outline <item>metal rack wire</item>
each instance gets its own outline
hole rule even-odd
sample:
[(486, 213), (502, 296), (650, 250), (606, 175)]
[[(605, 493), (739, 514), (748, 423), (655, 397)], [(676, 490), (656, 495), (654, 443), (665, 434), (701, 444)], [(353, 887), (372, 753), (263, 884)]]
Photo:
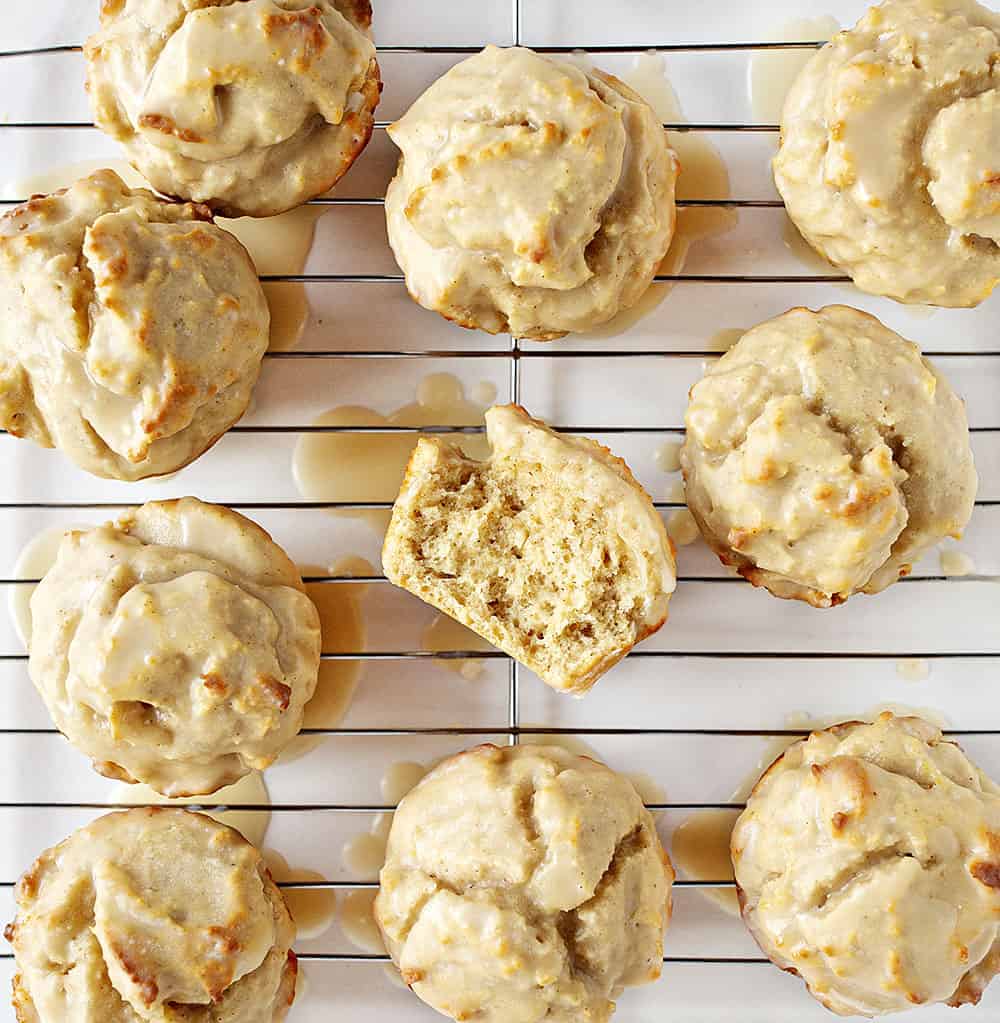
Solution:
[[(506, 719), (502, 727), (305, 728), (303, 734), (332, 736), (505, 735), (508, 743), (517, 745), (528, 734), (625, 735), (797, 736), (806, 734), (806, 729), (525, 727), (521, 718), (521, 675), (518, 663), (499, 651), (447, 651), (406, 650), (374, 651), (323, 652), (324, 660), (360, 661), (442, 659), (507, 661)], [(507, 350), (483, 351), (471, 349), (314, 350), (267, 353), (268, 361), (324, 359), (498, 359), (508, 362), (507, 401), (520, 404), (522, 396), (522, 366), (525, 360), (554, 357), (553, 351), (524, 350), (517, 338), (511, 338)], [(683, 658), (752, 659), (896, 659), (898, 651), (846, 652), (831, 650), (801, 652), (634, 650), (631, 659)], [(821, 45), (815, 41), (588, 46), (589, 53), (631, 53), (652, 49), (666, 53), (806, 49)], [(658, 282), (728, 284), (844, 284), (849, 278), (836, 274), (764, 275), (681, 274), (657, 275)], [(483, 427), (394, 427), (266, 426), (236, 425), (233, 433), (480, 433)], [(660, 350), (599, 347), (563, 353), (564, 359), (712, 358), (720, 353), (702, 349)], [(277, 814), (301, 812), (354, 813), (392, 812), (394, 805), (320, 803), (241, 804), (239, 809)], [(319, 284), (403, 284), (401, 274), (262, 274), (262, 281)], [(389, 509), (389, 502), (240, 501), (222, 502), (239, 509)], [(666, 123), (668, 129), (681, 132), (776, 133), (776, 123)], [(563, 424), (558, 428), (579, 433), (682, 435), (682, 426), (588, 425)], [(119, 803), (45, 801), (41, 802), (0, 802), (0, 809), (37, 810), (73, 809), (98, 811), (119, 808)], [(783, 208), (779, 199), (681, 199), (678, 207)], [(0, 509), (32, 510), (53, 508), (120, 509), (128, 506), (118, 501), (100, 502), (0, 502)], [(767, 963), (762, 956), (665, 956), (664, 962), (735, 965)], [(376, 889), (376, 881), (280, 882), (280, 888), (306, 890)], [(477, 46), (379, 46), (379, 53), (469, 54), (479, 51)], [(300, 956), (302, 960), (347, 963), (388, 962), (386, 955), (311, 952)], [(742, 802), (669, 802), (647, 804), (653, 811), (739, 809)], [(94, 124), (82, 121), (0, 122), (0, 134), (11, 129), (89, 129)], [(77, 44), (0, 51), (1, 60), (81, 51)], [(386, 583), (384, 575), (351, 576), (333, 574), (307, 577), (306, 582), (326, 584)], [(382, 206), (383, 197), (338, 198), (313, 199), (313, 206)], [(943, 653), (908, 651), (907, 656), (926, 658), (988, 658), (1000, 663), (1000, 654), (965, 651)], [(522, 0), (511, 0), (512, 38), (516, 45), (522, 42)], [(676, 886), (690, 889), (732, 887), (732, 881), (679, 879)], [(932, 356), (1000, 357), (999, 347), (990, 350), (926, 352)], [(681, 581), (748, 586), (742, 579), (681, 575)], [(0, 727), (0, 735), (56, 735), (56, 729)], [(570, 53), (578, 48), (570, 46), (539, 46), (541, 53)], [(952, 730), (951, 735), (998, 735), (996, 730)], [(32, 585), (35, 579), (0, 579), (0, 585)], [(659, 509), (682, 508), (683, 501), (656, 501)], [(0, 661), (26, 661), (26, 654), (0, 655)], [(220, 811), (231, 807), (206, 801), (201, 808)], [(1000, 433), (1000, 426), (975, 427), (977, 433)], [(1000, 500), (981, 499), (978, 507), (1000, 506)], [(943, 581), (944, 576), (924, 577), (903, 582)], [(23, 198), (0, 200), (0, 206), (13, 206)], [(0, 888), (10, 888), (15, 881), (0, 878)], [(0, 959), (13, 958), (4, 951)]]

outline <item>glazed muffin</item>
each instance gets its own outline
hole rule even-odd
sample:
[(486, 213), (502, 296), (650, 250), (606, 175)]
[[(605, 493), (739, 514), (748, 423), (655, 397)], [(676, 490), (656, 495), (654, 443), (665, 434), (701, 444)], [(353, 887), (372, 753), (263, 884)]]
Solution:
[(128, 782), (144, 782), (167, 797), (210, 793), (271, 762), (299, 731), (305, 705), (315, 690), (320, 660), (320, 620), (292, 562), (261, 528), (229, 509), (188, 499), (150, 503), (105, 526), (65, 534), (55, 562), (32, 595), (29, 672), (58, 728), (104, 775)]
[(935, 1003), (975, 1004), (1000, 966), (1000, 789), (932, 725), (918, 718), (899, 718), (887, 713), (872, 724), (852, 722), (815, 733), (792, 746), (760, 779), (732, 834), (732, 856), (744, 920), (763, 951), (781, 968), (800, 975), (815, 998), (837, 1014), (875, 1016)]
[(101, 29), (86, 42), (87, 85), (98, 126), (121, 143), (133, 164), (159, 192), (205, 203), (227, 216), (270, 216), (292, 208), (332, 188), (364, 148), (371, 136), (381, 85), (371, 34), (371, 5), (364, 0), (102, 0)]
[(971, 0), (890, 0), (870, 10), (853, 29), (839, 33), (809, 61), (789, 93), (782, 116), (781, 146), (773, 164), (775, 180), (792, 220), (809, 243), (864, 290), (906, 302), (948, 306), (974, 306), (988, 297), (1000, 278), (1000, 159), (996, 147), (1000, 124), (1000, 16)]
[(877, 593), (910, 571), (913, 562), (944, 537), (959, 537), (972, 512), (977, 485), (964, 406), (941, 374), (907, 341), (870, 316), (847, 306), (829, 306), (817, 312), (798, 308), (749, 330), (692, 389), (686, 417), (687, 435), (681, 455), (688, 505), (705, 537), (724, 563), (779, 597), (796, 598), (821, 608), (840, 603), (856, 592)]
[(411, 457), (385, 539), (382, 560), (387, 579), (448, 614), (515, 658), (559, 691), (583, 694), (637, 643), (663, 626), (676, 579), (673, 547), (652, 502), (623, 461), (591, 439), (560, 435), (514, 405), (494, 407), (485, 414), (491, 457), (481, 462), (467, 458), (456, 445), (439, 439), (421, 438)]
[(595, 327), (636, 302), (648, 287), (669, 245), (675, 225), (674, 192), (678, 166), (661, 124), (641, 97), (616, 78), (518, 48), (489, 47), (453, 68), (426, 91), (388, 133), (402, 152), (398, 171), (386, 194), (386, 214), (390, 243), (415, 301), (464, 326), (544, 341)]
[(82, 468), (98, 476), (131, 481), (176, 471), (202, 454), (246, 411), (268, 343), (269, 310), (250, 256), (235, 237), (216, 226), (205, 207), (164, 202), (145, 190), (129, 190), (114, 173), (102, 170), (63, 191), (34, 198), (0, 219), (0, 428), (61, 451)]
[(476, 1019), (486, 1023), (545, 1019), (554, 1023), (608, 1021), (623, 988), (655, 980), (661, 973), (664, 929), (669, 919), (673, 871), (657, 837), (653, 820), (630, 783), (602, 764), (555, 747), (483, 745), (450, 758), (433, 770), (403, 799), (393, 820), (375, 911), (388, 948), (405, 981), (426, 1004), (457, 1020)]
[(140, 808), (101, 817), (40, 856), (16, 886), (17, 918), (5, 931), (17, 958), (13, 1003), (19, 1023), (64, 1023), (96, 1019), (106, 1023), (136, 1023), (141, 1020), (186, 1021), (193, 1023), (280, 1023), (295, 996), (296, 960), (290, 948), (294, 935), (292, 920), (259, 852), (237, 832), (203, 815), (179, 809)]

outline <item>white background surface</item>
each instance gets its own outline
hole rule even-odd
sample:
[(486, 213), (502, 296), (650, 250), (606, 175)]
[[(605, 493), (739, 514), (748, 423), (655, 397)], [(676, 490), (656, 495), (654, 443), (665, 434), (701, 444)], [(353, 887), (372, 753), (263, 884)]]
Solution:
[[(1000, 561), (995, 540), (1000, 519), (1000, 347), (996, 297), (975, 311), (939, 311), (928, 318), (836, 283), (679, 282), (649, 316), (618, 337), (524, 345), (520, 398), (533, 413), (570, 428), (641, 426), (646, 432), (598, 436), (628, 460), (657, 501), (665, 502), (672, 480), (653, 463), (657, 447), (680, 434), (687, 389), (701, 372), (701, 353), (721, 327), (746, 327), (797, 304), (855, 303), (930, 350), (968, 402), (983, 501), (961, 546), (976, 561), (977, 578), (942, 580), (935, 555), (916, 567), (915, 579), (826, 613), (771, 598), (726, 575), (701, 543), (680, 550), (681, 582), (667, 626), (580, 702), (557, 696), (524, 671), (519, 687), (521, 725), (574, 731), (614, 767), (653, 776), (671, 806), (661, 817), (663, 839), (700, 804), (726, 803), (769, 746), (763, 732), (789, 729), (789, 715), (855, 717), (886, 701), (931, 709), (964, 735), (962, 743), (989, 773), (1000, 775), (1000, 680)], [(42, 527), (107, 519), (113, 510), (78, 506), (187, 495), (244, 505), (300, 563), (328, 564), (349, 553), (373, 558), (378, 544), (368, 527), (315, 509), (259, 507), (299, 499), (290, 470), (296, 432), (326, 409), (349, 402), (388, 411), (409, 400), (425, 374), (445, 370), (471, 384), (492, 380), (507, 397), (509, 338), (462, 331), (412, 305), (399, 281), (309, 284), (313, 318), (299, 349), (327, 353), (383, 350), (462, 352), (462, 357), (267, 359), (250, 425), (265, 432), (235, 431), (195, 464), (166, 482), (131, 485), (98, 480), (72, 468), (58, 453), (0, 436), (0, 574), (7, 577), (23, 544)], [(296, 866), (321, 871), (330, 881), (354, 882), (339, 858), (342, 842), (368, 827), (373, 813), (294, 809), (303, 804), (378, 806), (381, 773), (394, 760), (430, 761), (478, 741), (506, 739), (508, 664), (494, 659), (474, 683), (429, 661), (370, 661), (342, 730), (472, 728), (476, 735), (328, 735), (311, 755), (266, 773), (274, 810), (266, 842)], [(765, 1023), (828, 1019), (794, 980), (764, 962), (742, 927), (694, 889), (679, 887), (662, 980), (622, 996), (617, 1021), (732, 1020)], [(51, 727), (26, 675), (21, 644), (5, 618), (0, 622), (0, 917), (12, 916), (11, 883), (36, 854), (100, 812), (71, 805), (107, 801), (111, 788), (57, 734), (16, 732)], [(534, 46), (632, 46), (751, 41), (769, 37), (789, 18), (833, 14), (846, 26), (858, 17), (862, 3), (815, 0), (619, 0), (523, 0), (521, 41)], [(37, 125), (89, 122), (79, 53), (0, 58), (0, 184), (59, 164), (116, 155), (115, 145), (92, 128)], [(304, 961), (307, 989), (292, 1020), (430, 1021), (435, 1014), (386, 980), (381, 964), (330, 959)], [(454, 46), (515, 41), (510, 0), (382, 0), (375, 12), (380, 46)], [(683, 275), (811, 275), (783, 241), (783, 210), (742, 208), (731, 232), (693, 247)], [(687, 120), (708, 125), (752, 122), (746, 83), (750, 51), (668, 53), (667, 70)], [(378, 206), (339, 206), (324, 214), (306, 272), (396, 275)], [(97, 0), (5, 0), (0, 51), (80, 43), (96, 22)], [(732, 199), (775, 199), (768, 168), (775, 133), (707, 132), (728, 165)], [(424, 615), (412, 600), (383, 583), (374, 586), (365, 604), (371, 651), (418, 650)], [(461, 56), (444, 53), (381, 53), (385, 89), (379, 120), (397, 117), (426, 85)], [(336, 192), (341, 197), (381, 197), (396, 160), (384, 131), (377, 129), (372, 144)], [(350, 956), (355, 950), (336, 926), (299, 949), (310, 954)], [(914, 652), (927, 656), (932, 670), (924, 682), (904, 681), (896, 660)], [(962, 1009), (960, 1021), (996, 1018), (999, 984), (977, 1009)], [(932, 1008), (913, 1017), (926, 1023), (953, 1018), (951, 1009)], [(629, 66), (631, 54), (597, 57), (611, 71)], [(8, 987), (12, 962), (0, 959), (0, 983)], [(64, 805), (43, 811), (24, 806), (38, 801)]]

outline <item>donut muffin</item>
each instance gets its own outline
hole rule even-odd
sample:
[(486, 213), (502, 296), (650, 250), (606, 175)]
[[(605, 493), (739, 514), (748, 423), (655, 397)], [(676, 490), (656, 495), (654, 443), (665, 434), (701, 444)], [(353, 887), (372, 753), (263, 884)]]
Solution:
[(207, 208), (164, 202), (145, 190), (129, 190), (115, 174), (105, 169), (55, 194), (36, 197), (0, 218), (0, 428), (62, 451), (80, 467), (99, 476), (131, 481), (175, 471), (201, 455), (246, 411), (268, 343), (270, 313), (250, 256), (237, 239), (214, 224)]
[(280, 1023), (295, 996), (296, 960), (290, 948), (294, 935), (292, 920), (259, 852), (234, 830), (198, 813), (172, 808), (139, 808), (103, 816), (41, 855), (16, 886), (17, 918), (6, 930), (17, 960), (13, 1002), (18, 1023), (136, 1023), (146, 1020), (198, 1023)]
[(426, 91), (388, 133), (402, 152), (398, 171), (386, 194), (388, 238), (415, 301), (464, 326), (544, 341), (597, 326), (636, 302), (648, 287), (670, 243), (675, 224), (674, 191), (678, 166), (661, 124), (641, 97), (615, 77), (536, 54), (529, 49), (489, 47), (454, 67)]
[(623, 461), (591, 439), (560, 435), (516, 405), (494, 407), (486, 413), (487, 434), (493, 453), (483, 462), (468, 459), (456, 445), (436, 438), (421, 438), (410, 460), (384, 542), (382, 561), (387, 579), (440, 609), (520, 661), (556, 690), (582, 695), (638, 642), (661, 628), (676, 581), (674, 552), (662, 521), (649, 498)]
[(320, 620), (294, 565), (262, 529), (229, 509), (188, 499), (148, 503), (108, 525), (65, 534), (55, 562), (32, 595), (29, 672), (59, 730), (108, 777), (147, 784), (168, 797), (210, 793), (271, 762), (300, 729), (304, 707), (316, 687), (320, 658)]
[(971, 0), (890, 0), (868, 11), (853, 29), (839, 33), (810, 59), (789, 93), (783, 110), (780, 148), (773, 165), (775, 180), (792, 220), (809, 243), (864, 290), (906, 302), (950, 306), (974, 306), (988, 297), (1000, 278), (1000, 61), (1000, 16)]
[(402, 800), (393, 821), (374, 911), (388, 948), (405, 981), (424, 1002), (453, 1019), (500, 1023), (546, 1019), (552, 1023), (600, 1023), (610, 1018), (623, 987), (654, 981), (661, 973), (664, 929), (669, 919), (673, 871), (659, 841), (652, 818), (630, 783), (602, 764), (555, 747), (483, 745), (450, 758), (433, 770)]
[(102, 0), (101, 29), (86, 42), (87, 85), (98, 126), (122, 143), (131, 162), (159, 192), (205, 203), (227, 216), (270, 216), (292, 208), (329, 190), (349, 168), (370, 139), (381, 85), (371, 34), (371, 5), (364, 0)]
[(783, 969), (801, 975), (812, 995), (835, 1013), (871, 1017), (944, 1001), (953, 1006), (976, 1002), (1000, 966), (1000, 790), (929, 722), (885, 713), (872, 724), (849, 722), (814, 734), (792, 746), (760, 779), (732, 833), (732, 856), (744, 920), (764, 953)]
[(779, 597), (797, 598), (820, 608), (844, 602), (854, 592), (876, 593), (910, 571), (913, 562), (944, 537), (959, 537), (972, 512), (977, 485), (964, 406), (940, 373), (907, 341), (870, 316), (847, 306), (829, 306), (817, 312), (798, 308), (749, 330), (692, 389), (686, 417), (687, 435), (681, 455), (688, 505), (705, 537), (722, 561)]

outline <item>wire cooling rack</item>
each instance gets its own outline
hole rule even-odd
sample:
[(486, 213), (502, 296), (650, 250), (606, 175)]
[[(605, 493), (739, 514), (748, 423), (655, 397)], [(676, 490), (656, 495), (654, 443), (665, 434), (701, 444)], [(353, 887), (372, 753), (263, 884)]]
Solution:
[[(929, 709), (994, 777), (1000, 777), (1000, 699), (994, 693), (1000, 662), (1000, 553), (1000, 345), (996, 337), (996, 299), (975, 311), (939, 311), (928, 318), (851, 290), (845, 278), (788, 250), (784, 212), (767, 173), (778, 125), (757, 121), (745, 94), (748, 64), (769, 50), (809, 49), (816, 41), (761, 42), (788, 18), (826, 13), (817, 0), (750, 5), (724, 0), (689, 7), (649, 0), (610, 5), (584, 0), (485, 0), (464, 5), (380, 0), (375, 19), (386, 91), (373, 144), (325, 205), (313, 252), (303, 273), (267, 273), (263, 280), (304, 284), (314, 315), (298, 349), (267, 354), (255, 411), (210, 452), (174, 480), (131, 485), (95, 480), (29, 443), (0, 436), (0, 564), (13, 565), (23, 544), (42, 528), (103, 520), (129, 504), (188, 493), (237, 508), (261, 522), (301, 564), (333, 564), (338, 556), (361, 552), (377, 563), (377, 537), (349, 514), (390, 508), (386, 501), (305, 501), (295, 491), (290, 470), (293, 445), (306, 433), (417, 433), (413, 427), (311, 425), (320, 411), (349, 403), (389, 409), (411, 399), (421, 375), (447, 368), (468, 387), (479, 379), (563, 429), (596, 436), (628, 460), (666, 515), (683, 506), (654, 462), (658, 445), (681, 437), (686, 390), (719, 348), (710, 340), (720, 328), (746, 327), (797, 304), (854, 303), (923, 345), (967, 398), (982, 488), (963, 547), (976, 567), (966, 578), (946, 578), (933, 555), (884, 595), (824, 613), (773, 599), (728, 575), (699, 543), (682, 549), (671, 621), (580, 702), (557, 695), (497, 651), (429, 651), (405, 622), (423, 612), (379, 575), (313, 574), (306, 581), (319, 586), (370, 584), (366, 648), (324, 650), (325, 661), (363, 662), (367, 673), (342, 725), (305, 730), (320, 743), (309, 755), (266, 773), (272, 802), (242, 808), (271, 818), (266, 844), (329, 880), (283, 883), (283, 887), (346, 891), (376, 887), (342, 865), (338, 846), (393, 807), (380, 797), (379, 778), (388, 762), (433, 760), (480, 741), (515, 742), (543, 737), (584, 741), (613, 766), (654, 779), (653, 808), (668, 846), (677, 826), (694, 815), (741, 807), (740, 786), (783, 741), (807, 731), (803, 716), (847, 719), (891, 703)], [(681, 178), (678, 207), (732, 211), (726, 229), (695, 240), (683, 269), (657, 278), (664, 300), (620, 336), (540, 344), (461, 331), (411, 304), (385, 244), (381, 205), (395, 157), (383, 129), (440, 73), (488, 40), (565, 54), (583, 48), (616, 74), (649, 47), (663, 55), (686, 118), (666, 127), (710, 139), (729, 169), (729, 187), (711, 195)], [(83, 98), (80, 42), (96, 21), (96, 0), (36, 0), (31, 10), (0, 14), (0, 178), (17, 179), (68, 161), (119, 156), (112, 144), (94, 129)], [(766, 963), (741, 927), (702, 891), (733, 886), (725, 878), (680, 872), (662, 980), (623, 996), (617, 1020), (802, 1020), (827, 1018), (795, 982)], [(14, 879), (36, 853), (108, 808), (110, 789), (53, 730), (27, 679), (24, 650), (9, 626), (0, 626), (0, 836), (0, 910), (12, 917)], [(319, 1021), (332, 1009), (350, 1009), (352, 1020), (427, 1020), (437, 1017), (385, 977), (385, 956), (358, 951), (335, 926), (299, 946), (306, 984), (292, 1018)], [(470, 683), (441, 664), (455, 659), (482, 662), (484, 678)], [(846, 25), (862, 13), (858, 0), (843, 0), (835, 14)], [(962, 1018), (983, 1018), (999, 1004), (995, 993)], [(8, 573), (0, 581), (3, 591), (37, 582)], [(481, 427), (428, 427), (418, 432), (476, 433)], [(0, 983), (9, 984), (11, 956), (1, 954)], [(926, 1023), (951, 1016), (933, 1008), (919, 1014)], [(0, 192), (3, 207), (27, 197)]]

